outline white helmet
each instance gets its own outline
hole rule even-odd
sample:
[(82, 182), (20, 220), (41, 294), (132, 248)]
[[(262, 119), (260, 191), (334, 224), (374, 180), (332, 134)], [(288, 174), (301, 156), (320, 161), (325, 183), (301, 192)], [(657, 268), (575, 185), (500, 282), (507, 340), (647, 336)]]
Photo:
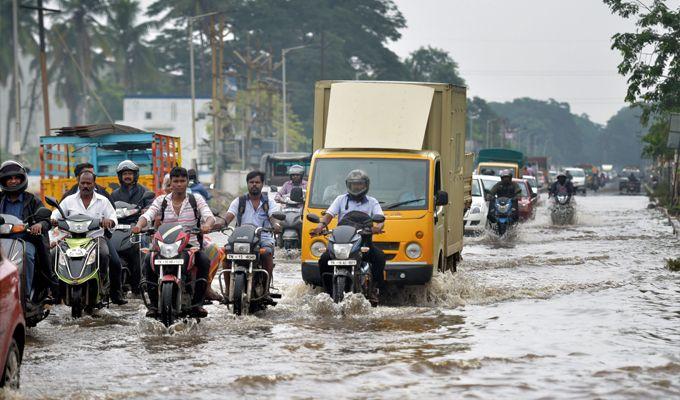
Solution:
[(288, 171), (288, 175), (304, 175), (304, 171), (305, 171), (303, 166), (299, 165), (296, 164), (289, 167)]

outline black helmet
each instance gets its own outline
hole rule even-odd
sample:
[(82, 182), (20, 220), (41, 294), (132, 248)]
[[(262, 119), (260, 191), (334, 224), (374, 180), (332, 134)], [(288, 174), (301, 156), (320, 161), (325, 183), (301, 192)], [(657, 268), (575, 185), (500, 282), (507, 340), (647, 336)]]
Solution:
[[(367, 174), (362, 170), (357, 169), (349, 172), (347, 176), (345, 181), (348, 193), (350, 197), (354, 200), (359, 200), (364, 197), (367, 193), (369, 189), (370, 184), (370, 180)], [(351, 183), (364, 183), (364, 188), (358, 191), (353, 190), (351, 187)]]
[(122, 186), (122, 173), (126, 171), (130, 171), (134, 173), (133, 183), (137, 183), (139, 176), (139, 168), (133, 161), (129, 160), (125, 160), (118, 164), (117, 171), (117, 175), (120, 183)]
[[(27, 174), (25, 168), (21, 164), (13, 160), (9, 160), (0, 164), (0, 191), (11, 193), (16, 192), (22, 192), (26, 190), (28, 183)], [(8, 178), (13, 176), (20, 176), (23, 182), (16, 186), (10, 188), (6, 186), (6, 182)]]

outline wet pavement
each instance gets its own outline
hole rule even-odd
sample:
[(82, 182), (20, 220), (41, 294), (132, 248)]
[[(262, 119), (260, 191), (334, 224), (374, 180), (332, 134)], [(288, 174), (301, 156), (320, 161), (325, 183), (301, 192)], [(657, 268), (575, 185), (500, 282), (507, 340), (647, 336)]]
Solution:
[(373, 309), (363, 299), (352, 296), (339, 306), (301, 283), (298, 263), (278, 255), (275, 283), (284, 294), (281, 304), (258, 315), (234, 318), (223, 305), (208, 306), (211, 315), (199, 323), (179, 324), (169, 334), (159, 323), (145, 319), (140, 301), (98, 312), (97, 316), (74, 321), (64, 306), (55, 307), (53, 314), (29, 332), (20, 393), (5, 393), (7, 397), (56, 399), (67, 398), (92, 398), (219, 399), (231, 397), (318, 398), (443, 398), (667, 398), (680, 396), (680, 274), (665, 269), (664, 258), (679, 257), (678, 243), (661, 212), (646, 209), (647, 197), (611, 195), (578, 197), (578, 221), (574, 226), (552, 227), (546, 206), (539, 209), (536, 219), (521, 226), (509, 244), (492, 237), (467, 238), (463, 262), (455, 275), (436, 275), (429, 287), (383, 293), (383, 305)]

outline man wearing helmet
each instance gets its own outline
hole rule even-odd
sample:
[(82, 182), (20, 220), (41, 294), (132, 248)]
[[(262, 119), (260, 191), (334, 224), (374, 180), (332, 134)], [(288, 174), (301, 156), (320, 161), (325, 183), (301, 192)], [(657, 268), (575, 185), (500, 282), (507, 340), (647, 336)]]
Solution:
[(290, 180), (284, 183), (277, 193), (275, 197), (275, 201), (281, 203), (285, 202), (286, 197), (290, 196), (291, 191), (293, 187), (302, 187), (303, 190), (306, 190), (307, 186), (307, 181), (303, 180), (304, 172), (304, 167), (300, 165), (293, 165), (288, 168), (288, 173)]
[(564, 172), (559, 172), (556, 178), (556, 180), (551, 186), (549, 190), (549, 197), (558, 195), (556, 194), (564, 193), (568, 195), (569, 199), (571, 198), (575, 191), (572, 182), (568, 180)]
[(492, 210), (494, 210), (495, 201), (495, 197), (505, 197), (512, 200), (513, 208), (513, 217), (514, 221), (518, 221), (518, 198), (522, 193), (519, 185), (512, 181), (513, 174), (511, 170), (508, 169), (500, 171), (501, 181), (495, 184), (487, 194), (487, 200), (490, 201), (489, 208), (488, 219), (492, 222), (494, 222), (494, 218)]
[[(15, 161), (10, 160), (0, 164), (0, 214), (7, 214), (18, 218), (23, 221), (27, 221), (43, 204), (39, 198), (26, 191), (28, 183), (26, 170), (21, 164)], [(50, 226), (49, 220), (35, 221), (28, 232), (19, 234), (17, 238), (24, 240), (25, 244), (26, 264), (26, 278), (27, 294), (31, 288), (45, 288), (51, 275), (49, 271), (49, 244), (48, 233)], [(40, 273), (36, 274), (34, 268), (38, 264)], [(44, 265), (44, 269), (39, 267)]]
[[(345, 180), (347, 192), (335, 198), (318, 225), (312, 232), (315, 236), (321, 233), (336, 216), (342, 224), (344, 217), (353, 212), (361, 212), (371, 217), (375, 215), (383, 215), (382, 209), (377, 199), (367, 195), (370, 185), (370, 179), (364, 171), (356, 169), (349, 172)], [(366, 256), (371, 265), (373, 280), (377, 289), (383, 286), (383, 273), (385, 265), (385, 257), (382, 251), (371, 243), (368, 243), (369, 251)], [(319, 271), (326, 291), (331, 294), (331, 286), (328, 279), (323, 279), (325, 273), (331, 273), (332, 269), (328, 265), (330, 256), (327, 250), (319, 259)], [(384, 223), (372, 225), (373, 234), (383, 231)], [(377, 303), (377, 291), (373, 291), (370, 301)]]

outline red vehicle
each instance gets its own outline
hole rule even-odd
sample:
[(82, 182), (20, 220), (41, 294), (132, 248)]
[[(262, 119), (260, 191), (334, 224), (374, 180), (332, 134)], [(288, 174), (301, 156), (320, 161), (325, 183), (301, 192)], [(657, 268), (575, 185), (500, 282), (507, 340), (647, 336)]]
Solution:
[(526, 180), (522, 179), (513, 179), (513, 182), (516, 182), (521, 188), (522, 192), (518, 200), (519, 206), (519, 217), (520, 221), (525, 221), (529, 219), (533, 219), (535, 216), (535, 211), (538, 195), (534, 193), (530, 185)]
[(18, 390), (20, 381), (20, 365), (22, 360), (25, 340), (25, 324), (20, 297), (20, 279), (17, 267), (4, 258), (0, 251), (0, 368), (0, 387), (6, 387)]

